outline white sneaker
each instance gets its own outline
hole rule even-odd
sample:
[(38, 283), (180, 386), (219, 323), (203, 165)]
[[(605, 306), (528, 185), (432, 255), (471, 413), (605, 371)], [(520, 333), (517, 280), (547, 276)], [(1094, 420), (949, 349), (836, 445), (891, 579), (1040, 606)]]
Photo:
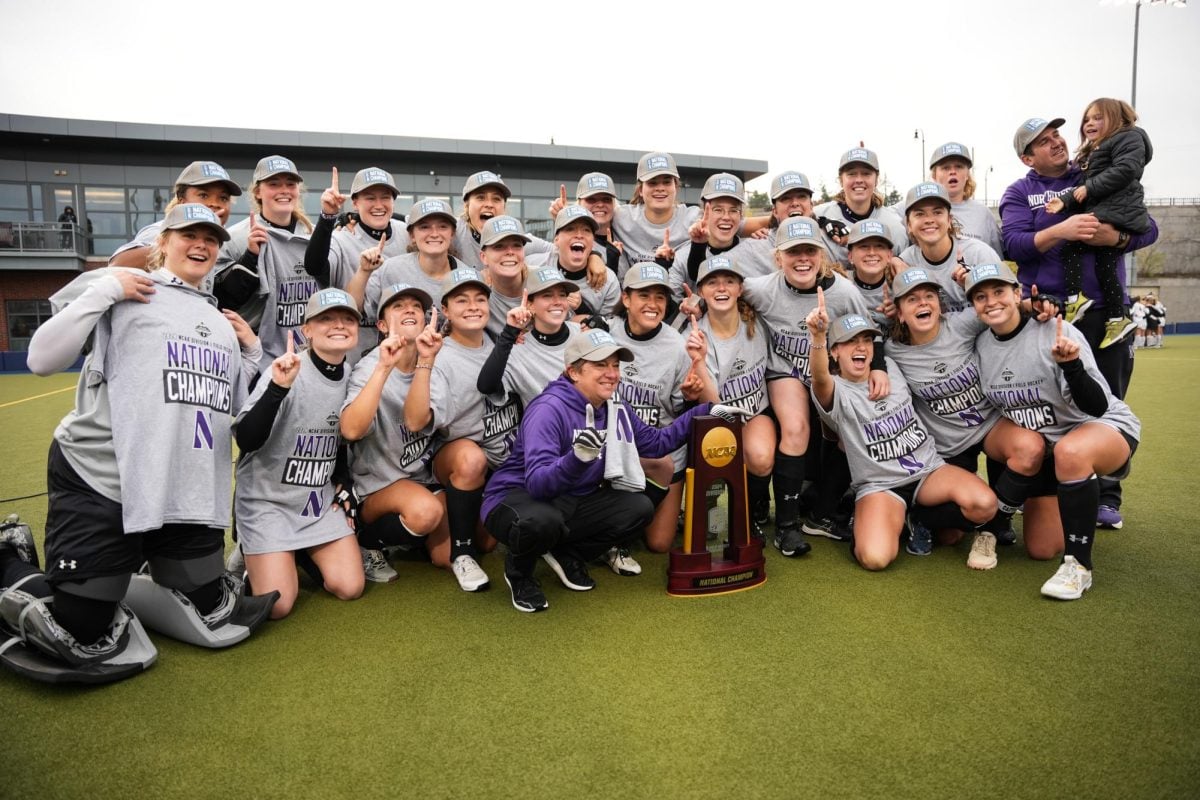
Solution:
[(608, 550), (603, 558), (613, 572), (623, 576), (635, 576), (640, 574), (642, 570), (641, 566), (631, 555), (627, 548), (613, 547)]
[(395, 582), (398, 578), (398, 573), (388, 563), (382, 551), (369, 549), (360, 547), (365, 577), (368, 581), (380, 583), (388, 583)]
[(1071, 600), (1078, 599), (1092, 586), (1092, 572), (1081, 565), (1073, 556), (1067, 555), (1056, 572), (1041, 588), (1041, 595), (1062, 600)]
[(452, 570), (462, 590), (468, 592), (475, 592), (484, 590), (489, 587), (489, 578), (473, 557), (466, 555), (461, 555), (452, 562)]
[(996, 546), (996, 536), (990, 532), (980, 531), (975, 535), (967, 561), (968, 567), (978, 570), (991, 570), (997, 565)]
[(244, 576), (246, 569), (244, 556), (240, 544), (235, 543), (235, 546), (228, 556), (225, 562), (225, 568), (227, 572), (231, 573), (240, 578)]

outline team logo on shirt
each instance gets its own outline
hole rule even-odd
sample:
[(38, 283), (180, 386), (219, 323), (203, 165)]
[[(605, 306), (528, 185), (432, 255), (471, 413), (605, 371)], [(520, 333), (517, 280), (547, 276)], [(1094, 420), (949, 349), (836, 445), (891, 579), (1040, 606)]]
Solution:
[(936, 362), (933, 366), (934, 371), (940, 374), (944, 374), (947, 369), (947, 365), (943, 362)]
[[(198, 406), (220, 413), (229, 413), (231, 409), (231, 389), (229, 377), (230, 355), (226, 350), (186, 341), (168, 340), (166, 344), (166, 367), (162, 370), (164, 402), (168, 403)], [(211, 442), (211, 430), (208, 437)]]
[(624, 369), (626, 376), (630, 377), (634, 377), (638, 375), (639, 371), (633, 362), (626, 362)]
[(321, 487), (328, 483), (334, 467), (340, 438), (336, 433), (326, 433), (320, 434), (302, 433), (296, 434), (291, 455), (285, 460), (281, 482), (286, 485), (314, 487)]
[(211, 334), (211, 330), (202, 322), (196, 325), (195, 330), (198, 335), (203, 338), (208, 338)]
[(1009, 369), (1005, 367), (1001, 374), (1002, 379), (1007, 382), (1011, 382), (1015, 374)]
[(881, 418), (863, 423), (862, 427), (867, 448), (868, 455), (877, 462), (896, 460), (911, 474), (925, 466), (912, 455), (918, 448), (928, 440), (928, 435), (917, 422), (914, 409), (911, 403), (907, 403), (894, 412)]
[(337, 427), (340, 421), (340, 415), (336, 412), (331, 412), (326, 418), (326, 422), (329, 427), (333, 428)]
[(304, 274), (303, 278), (284, 280), (280, 282), (276, 290), (276, 327), (281, 328), (289, 328), (296, 327), (302, 324), (308, 300), (318, 289), (316, 280), (304, 272), (303, 264), (298, 264), (297, 269), (299, 274)]

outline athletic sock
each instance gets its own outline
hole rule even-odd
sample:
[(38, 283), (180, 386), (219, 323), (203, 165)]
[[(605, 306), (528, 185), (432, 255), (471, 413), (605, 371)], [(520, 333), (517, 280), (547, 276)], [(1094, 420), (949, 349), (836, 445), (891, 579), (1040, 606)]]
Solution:
[(956, 503), (948, 502), (933, 506), (927, 506), (915, 505), (912, 516), (932, 530), (942, 529), (975, 530), (977, 525), (965, 517)]
[(772, 478), (775, 496), (775, 512), (776, 528), (795, 524), (799, 515), (800, 497), (805, 471), (805, 455), (787, 455), (777, 450)]
[(450, 532), (450, 541), (451, 547), (450, 558), (451, 562), (464, 555), (475, 557), (476, 553), (473, 539), (479, 521), (483, 489), (465, 490), (458, 489), (450, 485), (444, 487), (447, 506), (447, 519)]
[(1005, 467), (996, 479), (992, 488), (997, 497), (999, 513), (1005, 513), (1010, 517), (1023, 505), (1034, 485), (1036, 477), (1023, 475)]
[(832, 442), (826, 442), (822, 450), (821, 469), (821, 478), (812, 516), (819, 518), (833, 518), (836, 514), (839, 502), (851, 484), (851, 476), (846, 454)]
[(1087, 569), (1092, 569), (1091, 554), (1099, 502), (1099, 485), (1096, 475), (1083, 480), (1058, 483), (1057, 495), (1064, 534), (1066, 554), (1072, 556)]
[(770, 498), (770, 489), (771, 477), (755, 475), (747, 472), (747, 484), (748, 498), (752, 515), (760, 508), (769, 508)]
[(667, 496), (669, 491), (668, 489), (660, 486), (647, 479), (643, 493), (650, 499), (656, 510)]
[(32, 574), (37, 576), (25, 581), (19, 590), (35, 597), (48, 597), (52, 595), (52, 591), (40, 570), (20, 559), (10, 547), (0, 545), (0, 590), (12, 586), (20, 580)]
[(424, 538), (417, 535), (407, 528), (399, 514), (387, 512), (374, 521), (358, 526), (356, 537), (361, 548), (372, 550), (378, 550), (386, 547), (411, 544)]
[(223, 580), (216, 579), (192, 591), (182, 593), (193, 603), (200, 615), (206, 615), (212, 612), (222, 601), (225, 592)]
[(59, 590), (54, 590), (53, 615), (56, 622), (69, 633), (81, 645), (87, 646), (94, 643), (107, 633), (111, 626), (117, 605), (117, 601), (106, 601), (83, 597)]

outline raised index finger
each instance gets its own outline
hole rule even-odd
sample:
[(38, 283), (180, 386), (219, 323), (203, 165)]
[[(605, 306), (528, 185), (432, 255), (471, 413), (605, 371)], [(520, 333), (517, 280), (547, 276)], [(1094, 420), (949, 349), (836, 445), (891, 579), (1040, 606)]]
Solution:
[(1063, 338), (1063, 318), (1061, 314), (1056, 317), (1057, 322), (1056, 333), (1057, 338), (1060, 340)]
[(379, 252), (382, 257), (384, 247), (387, 242), (387, 234), (386, 229), (381, 235), (379, 247)]
[(522, 296), (521, 305), (523, 307), (528, 305), (529, 299), (528, 295), (528, 291), (529, 290), (525, 289)]
[(669, 239), (670, 235), (670, 229), (668, 228), (664, 230), (663, 245), (665, 247), (670, 247), (670, 243)]
[(566, 188), (564, 184), (560, 184), (560, 199), (564, 206), (568, 203)]
[(438, 320), (438, 314), (436, 305), (431, 307), (431, 317), (429, 325), (432, 331), (436, 332), (438, 328), (437, 324)]
[(335, 194), (340, 194), (339, 183), (339, 176), (337, 167), (335, 165), (332, 169), (331, 187)]
[(817, 290), (818, 307), (822, 312), (826, 311), (825, 299), (823, 289), (818, 285)]
[(287, 336), (286, 349), (286, 353), (289, 357), (294, 356), (295, 349), (294, 348), (294, 337), (290, 335)]

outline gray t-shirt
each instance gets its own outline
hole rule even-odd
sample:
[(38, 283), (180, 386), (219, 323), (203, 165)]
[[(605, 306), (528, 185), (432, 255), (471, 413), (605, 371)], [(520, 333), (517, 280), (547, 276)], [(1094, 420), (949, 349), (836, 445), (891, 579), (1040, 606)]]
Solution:
[[(503, 378), (505, 388), (510, 392), (516, 392), (524, 409), (553, 380), (564, 372), (564, 357), (567, 341), (554, 345), (539, 342), (533, 332), (527, 332), (523, 342), (514, 345), (510, 353)], [(567, 327), (572, 335), (579, 332), (580, 326), (573, 322), (566, 322)]]
[[(810, 339), (805, 318), (817, 305), (817, 291), (799, 291), (787, 284), (784, 272), (778, 271), (772, 275), (749, 279), (744, 282), (743, 297), (757, 311), (759, 318), (769, 331), (772, 355), (768, 368), (768, 377), (787, 376), (801, 379), (806, 386), (811, 383), (809, 357)], [(870, 313), (861, 295), (849, 280), (834, 272), (831, 285), (824, 292), (827, 311), (831, 320), (850, 313), (866, 315)]]
[(662, 244), (665, 230), (670, 229), (669, 240), (672, 247), (677, 249), (690, 241), (689, 228), (701, 217), (701, 208), (678, 204), (669, 222), (665, 224), (656, 224), (646, 219), (645, 204), (632, 205), (616, 205), (612, 226), (623, 249), (621, 278), (631, 265), (654, 260), (654, 253)]
[[(620, 362), (621, 377), (618, 387), (618, 394), (642, 421), (654, 427), (665, 427), (674, 421), (684, 409), (685, 400), (680, 388), (691, 367), (691, 361), (687, 353), (683, 336), (672, 327), (661, 323), (656, 332), (648, 338), (636, 337), (630, 333), (625, 319), (612, 319), (609, 330), (617, 343), (630, 349), (635, 357), (633, 362)], [(676, 471), (686, 467), (686, 445), (671, 453)]]
[(522, 296), (510, 297), (493, 288), (488, 297), (489, 311), (489, 319), (487, 324), (486, 331), (493, 341), (497, 339), (507, 323), (507, 313), (521, 304)]
[(492, 468), (498, 467), (508, 457), (520, 418), (520, 405), (515, 395), (511, 393), (503, 397), (485, 397), (476, 388), (477, 379), (493, 346), (491, 340), (485, 337), (482, 346), (475, 348), (467, 347), (447, 336), (435, 359), (430, 382), (430, 406), (433, 413), (433, 426), (443, 440), (467, 439), (476, 442), (484, 451)]
[[(307, 353), (302, 353), (300, 373), (282, 401), (266, 442), (258, 449), (242, 455), (237, 464), (234, 503), (239, 539), (246, 554), (291, 551), (317, 546), (352, 534), (342, 508), (333, 502), (334, 489), (331, 480), (339, 445), (339, 415), (350, 381), (348, 370), (337, 382), (323, 375)], [(272, 384), (268, 373), (263, 375), (235, 422), (236, 427)]]
[(893, 321), (879, 309), (883, 304), (884, 287), (888, 281), (881, 281), (878, 285), (869, 288), (858, 280), (853, 267), (847, 267), (848, 277), (852, 285), (861, 295), (867, 307), (871, 312), (870, 317), (887, 337), (891, 329)]
[(261, 246), (258, 263), (260, 286), (259, 293), (265, 296), (265, 305), (262, 319), (258, 332), (265, 353), (259, 367), (264, 369), (277, 357), (285, 353), (288, 336), (292, 337), (298, 350), (305, 340), (300, 330), (309, 297), (320, 288), (316, 279), (304, 269), (305, 252), (309, 238), (307, 233), (291, 233), (284, 229), (267, 226), (268, 240)]
[[(330, 273), (330, 286), (344, 289), (358, 270), (360, 257), (363, 252), (378, 245), (378, 240), (364, 231), (363, 225), (355, 225), (352, 232), (349, 228), (340, 228), (332, 233), (329, 253)], [(391, 257), (406, 255), (409, 239), (404, 223), (393, 220), (389, 225), (384, 251), (385, 261)]]
[[(406, 253), (401, 255), (390, 257), (379, 267), (370, 274), (364, 292), (363, 314), (367, 325), (374, 325), (377, 320), (379, 302), (385, 288), (398, 283), (406, 283), (428, 292), (435, 307), (440, 306), (442, 294), (442, 284), (444, 277), (431, 277), (420, 267), (418, 253)], [(460, 267), (462, 263), (451, 257), (449, 272)]]
[(952, 205), (951, 215), (958, 221), (963, 236), (981, 241), (998, 254), (1003, 254), (1003, 249), (999, 226), (991, 210), (981, 202), (971, 199)]
[[(483, 270), (483, 263), (480, 244), (471, 233), (469, 225), (465, 220), (459, 218), (454, 237), (454, 243), (465, 265), (470, 266), (478, 270)], [(554, 248), (552, 243), (537, 237), (533, 237), (523, 248), (526, 256), (551, 252)]]
[(998, 264), (1001, 260), (997, 253), (981, 241), (967, 238), (955, 238), (953, 242), (953, 248), (947, 258), (939, 264), (933, 264), (927, 260), (917, 245), (910, 245), (899, 257), (910, 266), (923, 268), (940, 284), (942, 297), (948, 311), (955, 312), (969, 307), (970, 303), (963, 288), (953, 279), (953, 274), (960, 262), (966, 269), (979, 264)]
[(705, 333), (708, 343), (707, 367), (716, 382), (720, 403), (745, 409), (754, 414), (762, 413), (769, 406), (766, 388), (766, 372), (769, 356), (768, 335), (761, 324), (756, 324), (754, 338), (749, 338), (746, 322), (740, 321), (736, 335), (724, 340), (713, 333), (710, 317), (706, 315), (699, 320), (699, 329)]
[(527, 257), (527, 265), (532, 269), (548, 266), (556, 268), (578, 287), (582, 298), (591, 312), (605, 317), (611, 315), (620, 303), (620, 281), (611, 271), (607, 271), (605, 284), (598, 291), (589, 285), (585, 276), (580, 278), (571, 278), (560, 268), (557, 252)]
[(819, 416), (840, 438), (846, 450), (856, 501), (870, 494), (897, 488), (922, 479), (944, 464), (915, 410), (904, 377), (890, 357), (885, 359), (890, 385), (889, 396), (877, 402), (868, 398), (868, 381), (852, 382), (834, 375), (835, 390), (831, 408), (828, 412), (816, 403)]
[(80, 381), (106, 383), (125, 531), (129, 533), (157, 530), (167, 523), (183, 523), (225, 528), (230, 522), (232, 474), (232, 442), (230, 417), (239, 410), (245, 398), (240, 348), (232, 327), (217, 309), (212, 297), (195, 290), (162, 270), (153, 273), (157, 290), (148, 303), (117, 303), (96, 327), (94, 355)]
[[(707, 243), (699, 244), (689, 241), (676, 249), (674, 261), (668, 271), (668, 279), (672, 296), (678, 301), (682, 301), (685, 296), (683, 288), (686, 284), (694, 293), (699, 292), (696, 283), (688, 275), (687, 264), (693, 248), (701, 247), (705, 248), (705, 259), (713, 254)], [(735, 246), (718, 254), (734, 260), (742, 271), (743, 277), (748, 277), (752, 275), (769, 274), (777, 269), (773, 259), (769, 271), (763, 271), (758, 263), (759, 254), (750, 242), (764, 242), (768, 240), (756, 240), (741, 238)], [(747, 269), (747, 264), (752, 264), (754, 269)]]
[[(413, 376), (393, 369), (385, 382), (377, 412), (365, 436), (351, 445), (351, 470), (359, 497), (365, 497), (400, 480), (409, 480), (424, 484), (433, 483), (431, 468), (432, 450), (432, 426), (415, 433), (404, 426), (404, 406)], [(366, 354), (353, 370), (342, 410), (357, 398), (369, 380), (378, 362), (379, 354), (377, 349)]]
[(1050, 354), (1056, 340), (1057, 328), (1056, 324), (1038, 324), (1030, 319), (1015, 337), (1004, 341), (999, 341), (989, 329), (984, 331), (975, 339), (981, 367), (981, 382), (985, 395), (1014, 423), (1040, 433), (1053, 444), (1084, 422), (1097, 421), (1109, 425), (1135, 439), (1140, 439), (1140, 422), (1125, 403), (1112, 395), (1106, 381), (1097, 368), (1094, 357), (1084, 336), (1070, 322), (1062, 325), (1064, 335), (1080, 345), (1079, 357), (1088, 373), (1102, 388), (1108, 401), (1108, 410), (1098, 420), (1081, 411), (1074, 403), (1063, 371)]
[(885, 352), (897, 365), (906, 380), (922, 423), (933, 437), (939, 454), (945, 457), (957, 455), (981, 441), (1002, 415), (984, 395), (980, 381), (979, 361), (975, 351), (975, 339), (985, 327), (972, 310), (943, 314), (937, 337), (933, 341), (919, 345), (905, 345), (890, 339), (885, 343)]
[[(898, 255), (908, 244), (908, 237), (903, 217), (891, 207), (879, 206), (872, 210), (867, 218), (876, 220), (886, 227), (890, 238), (894, 244), (893, 252)], [(847, 219), (837, 201), (830, 201), (814, 209), (814, 216), (842, 221), (849, 230), (855, 223)], [(834, 260), (844, 265), (849, 265), (848, 248), (838, 244), (827, 237), (823, 236), (827, 248)]]

